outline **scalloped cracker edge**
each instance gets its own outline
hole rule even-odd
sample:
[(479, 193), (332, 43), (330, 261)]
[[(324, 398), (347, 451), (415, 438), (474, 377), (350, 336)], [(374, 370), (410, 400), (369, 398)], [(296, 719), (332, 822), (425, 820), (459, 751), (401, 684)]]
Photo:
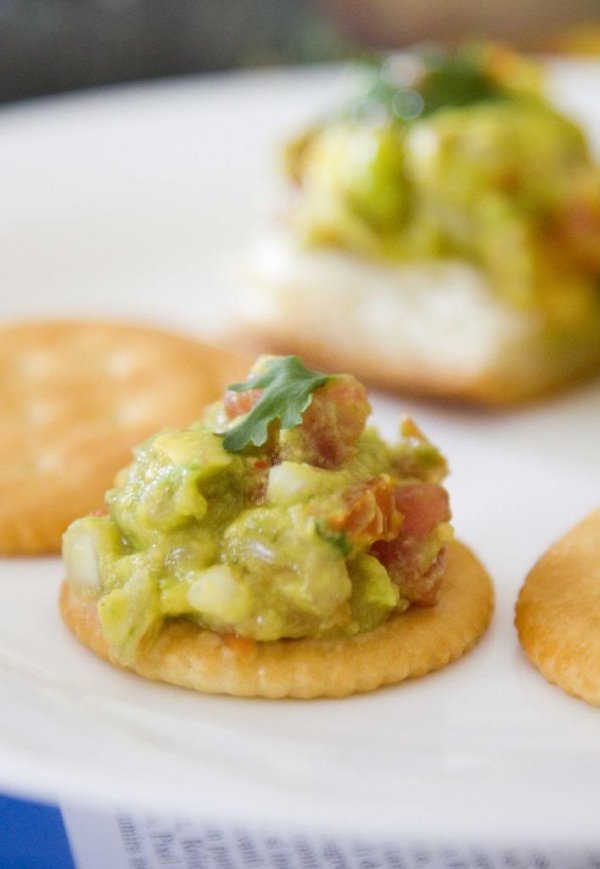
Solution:
[[(130, 668), (145, 678), (171, 683), (200, 692), (272, 698), (292, 697), (296, 698), (339, 697), (368, 691), (442, 668), (466, 652), (486, 630), (493, 612), (494, 594), (489, 576), (475, 556), (462, 544), (455, 542), (448, 547), (448, 559), (439, 602), (434, 608), (412, 608), (368, 633), (337, 640), (304, 639), (269, 642), (233, 642), (183, 619), (167, 622), (154, 642), (143, 647)], [(65, 581), (61, 588), (60, 608), (65, 623), (81, 642), (102, 658), (112, 663), (110, 651), (101, 632), (95, 600), (80, 598)]]
[(547, 551), (529, 573), (520, 592), (516, 608), (515, 623), (520, 641), (527, 656), (549, 682), (557, 685), (570, 694), (600, 707), (600, 510), (596, 510), (573, 528)]

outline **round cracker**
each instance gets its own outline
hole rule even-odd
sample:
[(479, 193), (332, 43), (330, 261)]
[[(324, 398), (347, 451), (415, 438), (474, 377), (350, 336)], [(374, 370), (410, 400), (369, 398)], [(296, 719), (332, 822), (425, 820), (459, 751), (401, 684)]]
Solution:
[(111, 486), (115, 472), (130, 461), (132, 447), (162, 427), (186, 425), (196, 419), (207, 402), (217, 399), (225, 385), (244, 376), (249, 366), (246, 359), (177, 335), (149, 328), (122, 324), (90, 322), (46, 322), (14, 325), (0, 328), (0, 403), (3, 409), (0, 424), (0, 554), (19, 554), (59, 551), (63, 531), (73, 519), (102, 508), (104, 491)]
[[(449, 546), (447, 567), (438, 604), (433, 608), (412, 608), (368, 633), (337, 640), (284, 640), (262, 643), (239, 639), (233, 640), (199, 628), (190, 621), (182, 619), (165, 623), (157, 639), (140, 651), (131, 668), (145, 678), (167, 682), (202, 692), (274, 698), (341, 697), (355, 693), (369, 691), (441, 668), (467, 651), (484, 632), (491, 618), (494, 596), (491, 582), (485, 570), (473, 554), (462, 544), (455, 542)], [(64, 621), (80, 641), (105, 660), (111, 661), (111, 655), (101, 631), (95, 601), (79, 597), (65, 581), (61, 591), (60, 607)]]
[(515, 621), (520, 641), (528, 657), (549, 682), (556, 684), (568, 693), (583, 699), (595, 706), (600, 704), (600, 511), (597, 510), (572, 529), (548, 550), (528, 574), (518, 598)]

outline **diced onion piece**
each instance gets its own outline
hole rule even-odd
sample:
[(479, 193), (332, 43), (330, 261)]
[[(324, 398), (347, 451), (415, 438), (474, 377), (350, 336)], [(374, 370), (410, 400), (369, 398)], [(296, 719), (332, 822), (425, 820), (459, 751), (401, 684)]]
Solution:
[(63, 550), (67, 576), (69, 583), (90, 592), (99, 592), (101, 588), (101, 581), (98, 560), (97, 542), (96, 537), (86, 525), (85, 522), (77, 522), (70, 526), (64, 536)]
[(197, 578), (191, 584), (188, 594), (188, 601), (193, 608), (206, 615), (223, 621), (229, 624), (236, 623), (249, 615), (251, 604), (251, 597), (248, 588), (242, 585), (237, 581), (228, 567), (224, 565), (215, 565), (199, 574)]
[(300, 462), (285, 461), (270, 468), (267, 493), (267, 503), (286, 503), (303, 500), (318, 492), (322, 494), (334, 491), (339, 487), (339, 479), (334, 472), (328, 471)]

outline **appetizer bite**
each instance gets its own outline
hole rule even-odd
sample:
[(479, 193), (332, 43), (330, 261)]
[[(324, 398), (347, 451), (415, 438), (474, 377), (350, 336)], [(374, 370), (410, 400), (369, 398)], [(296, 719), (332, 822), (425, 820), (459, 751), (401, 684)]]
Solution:
[(600, 706), (600, 510), (597, 510), (577, 525), (551, 547), (532, 569), (521, 590), (517, 604), (515, 621), (520, 641), (527, 656), (549, 682), (556, 684), (565, 691), (592, 704)]
[(532, 399), (600, 368), (600, 174), (581, 128), (554, 108), (543, 94), (539, 67), (496, 45), (479, 45), (453, 51), (427, 49), (389, 59), (370, 71), (364, 94), (341, 111), (315, 123), (285, 151), (290, 201), (280, 226), (257, 248), (239, 303), (242, 328), (276, 352), (298, 352), (320, 364), (345, 368), (377, 384), (431, 395), (500, 404)]
[(493, 611), (493, 589), (484, 569), (466, 547), (453, 541), (447, 492), (440, 484), (447, 470), (444, 458), (409, 419), (402, 424), (400, 443), (390, 446), (365, 424), (371, 411), (364, 387), (351, 375), (328, 375), (307, 369), (297, 357), (262, 357), (245, 383), (231, 386), (194, 427), (161, 431), (136, 448), (134, 462), (120, 473), (107, 498), (108, 514), (78, 519), (63, 537), (66, 577), (60, 597), (64, 621), (80, 640), (103, 658), (145, 676), (205, 692), (272, 697), (340, 696), (373, 689), (442, 667), (465, 652), (485, 630)]
[(140, 326), (92, 322), (26, 322), (0, 328), (0, 396), (2, 419), (0, 426), (0, 554), (28, 554), (60, 551), (62, 534), (73, 519), (102, 507), (105, 491), (137, 442), (168, 424), (188, 424), (194, 416), (190, 409), (216, 399), (229, 379), (241, 376), (248, 363), (240, 357), (174, 334)]

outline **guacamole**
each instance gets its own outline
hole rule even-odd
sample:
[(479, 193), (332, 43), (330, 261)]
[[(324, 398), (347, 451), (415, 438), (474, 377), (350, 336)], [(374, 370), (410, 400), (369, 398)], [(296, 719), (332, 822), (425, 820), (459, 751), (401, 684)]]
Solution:
[(190, 428), (162, 431), (136, 448), (132, 464), (121, 472), (106, 499), (109, 513), (76, 520), (63, 537), (68, 582), (76, 593), (97, 601), (101, 628), (116, 661), (130, 663), (142, 643), (153, 641), (166, 619), (186, 619), (212, 631), (268, 642), (285, 638), (350, 636), (369, 630), (412, 605), (434, 605), (444, 569), (444, 549), (451, 536), (447, 493), (439, 484), (446, 472), (445, 460), (409, 419), (403, 423), (399, 444), (389, 445), (373, 429), (364, 427), (371, 411), (364, 388), (350, 375), (330, 376), (307, 370), (296, 357), (262, 357), (246, 383), (235, 385)]
[(297, 191), (288, 220), (299, 243), (314, 247), (339, 247), (365, 256), (396, 262), (441, 258), (463, 259), (485, 270), (493, 291), (511, 306), (541, 312), (548, 324), (569, 328), (585, 328), (588, 319), (600, 314), (600, 174), (581, 130), (543, 97), (538, 68), (504, 49), (487, 45), (447, 52), (427, 50), (404, 58), (390, 58), (371, 71), (365, 93), (345, 110), (323, 120), (287, 148), (287, 172)]

